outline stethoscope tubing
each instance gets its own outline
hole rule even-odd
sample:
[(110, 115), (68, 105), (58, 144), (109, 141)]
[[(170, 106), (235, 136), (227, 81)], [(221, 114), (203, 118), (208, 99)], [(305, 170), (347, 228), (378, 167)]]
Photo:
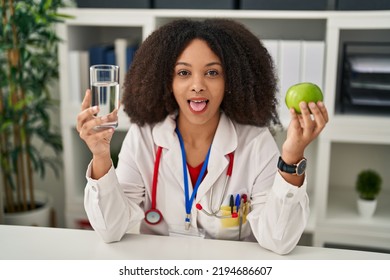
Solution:
[(196, 204), (196, 208), (201, 211), (208, 216), (213, 217), (220, 219), (232, 218), (236, 218), (238, 217), (238, 213), (235, 212), (230, 215), (219, 215), (215, 213), (210, 213), (204, 209), (203, 208), (201, 205), (202, 204), (198, 204), (200, 203)]
[(202, 211), (205, 212), (208, 214), (215, 215), (218, 213), (223, 201), (224, 196), (225, 196), (228, 182), (232, 174), (234, 159), (234, 152), (232, 152), (228, 154), (229, 159), (229, 163), (227, 171), (227, 175), (225, 180), (223, 190), (219, 204), (219, 208), (217, 210), (214, 210), (212, 203), (213, 201), (213, 189), (212, 187), (210, 191), (209, 210), (212, 212), (210, 213), (209, 213), (206, 211)]
[(162, 148), (163, 147), (159, 146), (156, 153), (156, 157), (154, 167), (153, 179), (152, 184), (151, 203), (151, 207), (149, 210), (145, 212), (145, 217), (144, 219), (147, 223), (151, 225), (155, 225), (161, 222), (163, 218), (162, 214), (156, 207), (157, 186), (158, 176), (159, 165), (161, 160)]

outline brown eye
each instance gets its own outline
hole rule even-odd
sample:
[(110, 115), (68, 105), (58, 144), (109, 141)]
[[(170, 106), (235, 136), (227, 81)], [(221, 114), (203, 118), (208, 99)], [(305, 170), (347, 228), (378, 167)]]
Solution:
[(180, 72), (179, 70), (177, 74), (180, 76), (187, 76), (191, 73), (189, 71), (185, 70), (180, 70)]
[(219, 75), (219, 72), (215, 70), (209, 70), (206, 72), (206, 76), (215, 77)]

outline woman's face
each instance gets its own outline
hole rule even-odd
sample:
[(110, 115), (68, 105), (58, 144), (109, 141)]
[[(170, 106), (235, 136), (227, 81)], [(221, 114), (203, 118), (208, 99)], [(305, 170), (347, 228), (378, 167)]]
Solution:
[(175, 65), (173, 79), (173, 93), (179, 106), (179, 114), (181, 121), (185, 121), (194, 124), (202, 125), (211, 122), (218, 122), (220, 113), (219, 108), (224, 96), (224, 89), (225, 83), (223, 70), (221, 62), (219, 58), (209, 47), (205, 41), (198, 39), (194, 39), (184, 50), (179, 57)]

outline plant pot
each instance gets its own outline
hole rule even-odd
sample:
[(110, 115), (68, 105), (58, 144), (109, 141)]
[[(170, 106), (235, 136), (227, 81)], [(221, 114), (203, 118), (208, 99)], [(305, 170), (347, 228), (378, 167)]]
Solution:
[(376, 209), (377, 204), (377, 200), (368, 200), (360, 199), (360, 197), (357, 201), (358, 211), (361, 216), (365, 218), (369, 218), (372, 217)]
[(47, 193), (40, 191), (35, 191), (35, 200), (37, 205), (40, 205), (40, 207), (29, 211), (12, 213), (4, 213), (4, 224), (11, 225), (36, 226), (47, 227), (51, 227), (52, 203), (52, 199)]

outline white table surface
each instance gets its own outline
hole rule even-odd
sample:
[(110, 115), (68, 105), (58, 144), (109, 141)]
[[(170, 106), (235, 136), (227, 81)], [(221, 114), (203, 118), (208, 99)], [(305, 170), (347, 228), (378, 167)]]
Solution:
[(257, 243), (190, 238), (132, 234), (128, 234), (119, 242), (105, 244), (94, 231), (52, 228), (16, 226), (0, 225), (0, 259), (7, 260), (30, 260), (34, 259), (41, 260), (45, 259), (56, 260), (112, 260), (129, 259), (146, 260), (159, 259), (163, 260), (216, 259), (224, 260), (247, 259), (287, 260), (292, 259), (309, 260), (367, 260), (371, 259), (378, 260), (390, 260), (390, 254), (314, 247), (298, 246), (289, 254), (282, 256), (261, 248)]

